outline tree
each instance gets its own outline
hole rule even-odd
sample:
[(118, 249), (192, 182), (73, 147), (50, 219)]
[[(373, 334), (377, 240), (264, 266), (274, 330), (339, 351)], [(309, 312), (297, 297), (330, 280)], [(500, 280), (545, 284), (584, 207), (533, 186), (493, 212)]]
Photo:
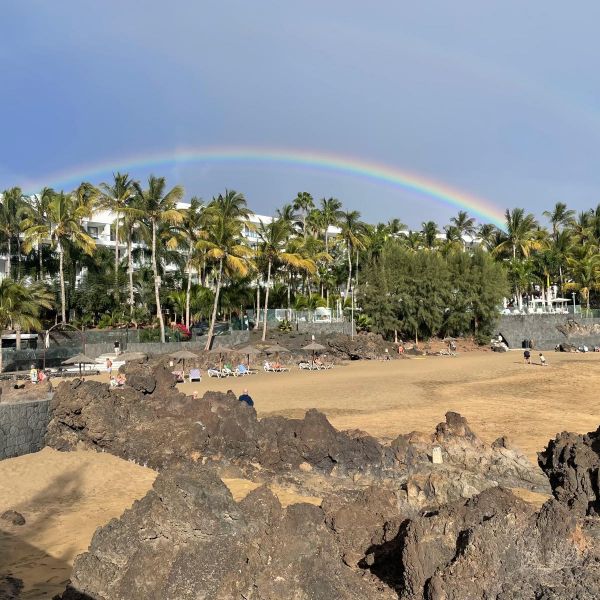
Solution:
[(82, 218), (88, 214), (88, 208), (82, 204), (76, 194), (66, 194), (62, 192), (53, 195), (47, 206), (48, 221), (40, 225), (33, 224), (24, 230), (24, 247), (28, 253), (34, 245), (40, 244), (45, 240), (50, 240), (50, 247), (59, 253), (59, 270), (61, 305), (61, 319), (63, 324), (67, 322), (66, 315), (66, 298), (64, 268), (65, 245), (69, 244), (87, 254), (91, 254), (96, 246), (95, 242), (85, 231), (81, 224)]
[(213, 261), (217, 264), (216, 285), (213, 307), (206, 346), (206, 350), (210, 349), (216, 321), (219, 299), (224, 275), (235, 273), (244, 276), (248, 273), (250, 266), (249, 260), (253, 252), (244, 242), (241, 235), (243, 225), (251, 213), (247, 206), (244, 196), (240, 193), (231, 190), (213, 199), (206, 208), (206, 224), (200, 240), (196, 244), (197, 248), (206, 252), (207, 259)]
[(434, 248), (437, 242), (437, 236), (439, 232), (438, 227), (436, 223), (432, 221), (422, 222), (422, 228), (421, 232), (425, 246), (429, 249)]
[[(17, 242), (17, 251), (19, 244), (19, 234), (21, 230), (21, 222), (25, 205), (22, 192), (19, 187), (15, 187), (3, 191), (0, 206), (0, 233), (5, 238), (7, 245), (7, 273), (8, 277), (12, 277), (12, 258), (13, 242)], [(20, 251), (18, 253), (20, 258)]]
[(345, 297), (348, 298), (350, 292), (352, 276), (352, 255), (354, 251), (365, 249), (366, 230), (366, 226), (360, 219), (361, 215), (359, 211), (348, 211), (341, 214), (339, 222), (341, 228), (340, 237), (346, 249), (348, 262), (348, 274), (346, 286), (346, 293)]
[(557, 202), (552, 211), (544, 211), (543, 215), (547, 217), (552, 226), (552, 234), (555, 239), (562, 227), (566, 227), (573, 223), (576, 211), (568, 209), (566, 204), (561, 202)]
[[(136, 194), (133, 198), (129, 200), (126, 207), (122, 209), (122, 218), (119, 230), (124, 236), (127, 249), (127, 260), (128, 288), (129, 296), (128, 300), (130, 316), (133, 315), (135, 306), (133, 244), (135, 239), (144, 240), (152, 239), (144, 222), (145, 213), (142, 199)], [(115, 277), (118, 277), (118, 273), (115, 273)]]
[(574, 280), (564, 287), (578, 290), (582, 298), (586, 303), (586, 308), (589, 312), (590, 306), (590, 291), (599, 288), (600, 284), (600, 255), (588, 251), (583, 247), (577, 256), (570, 257), (568, 260), (570, 277)]
[[(135, 194), (134, 182), (129, 177), (127, 173), (113, 173), (113, 180), (112, 184), (100, 183), (101, 195), (101, 199), (100, 206), (109, 210), (115, 214), (115, 277), (118, 277), (119, 261), (119, 248), (120, 238), (119, 234), (120, 218), (124, 211), (129, 205)], [(116, 291), (119, 285), (115, 285)], [(118, 298), (114, 299), (118, 302)]]
[(299, 192), (293, 202), (293, 209), (301, 211), (302, 215), (302, 228), (303, 236), (306, 237), (307, 233), (307, 217), (310, 212), (314, 207), (314, 202), (312, 196), (307, 192)]
[(157, 233), (159, 224), (178, 224), (182, 222), (183, 218), (181, 211), (177, 210), (177, 202), (182, 199), (185, 190), (179, 185), (166, 192), (166, 181), (164, 177), (156, 177), (152, 174), (148, 180), (148, 188), (144, 191), (136, 181), (134, 185), (138, 197), (149, 222), (151, 233), (151, 246), (152, 266), (154, 278), (154, 286), (157, 316), (160, 329), (160, 343), (165, 343), (164, 319), (162, 313), (160, 297), (160, 287), (161, 281), (158, 273), (157, 260)]
[(481, 245), (488, 251), (492, 250), (495, 246), (495, 240), (497, 235), (499, 231), (497, 227), (492, 224), (487, 223), (481, 224), (477, 232), (477, 236), (479, 237)]
[(528, 257), (531, 251), (536, 248), (536, 243), (534, 238), (537, 226), (536, 218), (531, 214), (526, 214), (523, 208), (516, 208), (512, 210), (507, 209), (505, 213), (506, 223), (506, 232), (501, 243), (493, 250), (497, 254), (506, 250), (510, 251), (513, 259), (516, 259), (518, 251), (524, 258)]
[(451, 224), (455, 226), (464, 249), (465, 245), (464, 236), (467, 235), (473, 238), (476, 232), (475, 219), (468, 216), (468, 212), (460, 210), (456, 217), (452, 217), (450, 220)]
[(343, 213), (342, 208), (342, 204), (338, 199), (332, 198), (327, 199), (323, 198), (320, 200), (321, 206), (320, 210), (321, 216), (321, 221), (324, 229), (325, 241), (325, 248), (326, 252), (329, 252), (328, 237), (328, 227), (337, 225), (342, 217)]
[(267, 330), (269, 296), (272, 272), (274, 267), (278, 264), (283, 264), (304, 270), (313, 274), (316, 270), (316, 266), (312, 261), (305, 259), (298, 253), (291, 253), (286, 251), (286, 246), (291, 232), (289, 223), (282, 219), (275, 219), (266, 225), (261, 221), (259, 225), (258, 232), (261, 242), (259, 246), (259, 250), (261, 254), (267, 262), (267, 277), (264, 309), (265, 313), (263, 324), (262, 340), (265, 341)]
[(187, 284), (185, 298), (185, 325), (189, 329), (191, 325), (190, 316), (190, 309), (192, 265), (197, 250), (196, 245), (203, 225), (204, 217), (204, 204), (199, 198), (193, 197), (190, 202), (190, 206), (184, 211), (184, 218), (182, 223), (179, 227), (187, 252), (186, 262)]
[[(26, 204), (23, 214), (23, 220), (20, 225), (21, 230), (24, 231), (28, 228), (34, 226), (44, 226), (49, 222), (50, 216), (48, 210), (49, 204), (56, 192), (51, 188), (44, 187), (39, 194), (32, 196), (30, 202)], [(43, 254), (42, 250), (43, 246), (42, 240), (39, 240), (36, 246), (38, 262), (38, 279), (42, 280), (44, 275)]]

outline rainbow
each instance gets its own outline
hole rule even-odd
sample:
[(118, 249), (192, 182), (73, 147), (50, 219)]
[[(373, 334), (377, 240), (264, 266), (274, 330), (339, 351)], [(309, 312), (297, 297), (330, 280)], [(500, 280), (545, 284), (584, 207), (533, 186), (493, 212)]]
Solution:
[(235, 147), (178, 148), (172, 151), (128, 157), (78, 166), (74, 169), (55, 173), (36, 181), (23, 182), (21, 187), (29, 193), (35, 193), (45, 186), (56, 188), (74, 186), (83, 181), (91, 181), (105, 177), (115, 171), (133, 171), (137, 169), (147, 170), (172, 165), (196, 163), (234, 163), (259, 164), (266, 163), (340, 173), (413, 192), (450, 207), (465, 210), (482, 221), (492, 223), (499, 227), (504, 228), (504, 216), (502, 210), (492, 203), (428, 178), (387, 165), (347, 156), (305, 150), (233, 146)]

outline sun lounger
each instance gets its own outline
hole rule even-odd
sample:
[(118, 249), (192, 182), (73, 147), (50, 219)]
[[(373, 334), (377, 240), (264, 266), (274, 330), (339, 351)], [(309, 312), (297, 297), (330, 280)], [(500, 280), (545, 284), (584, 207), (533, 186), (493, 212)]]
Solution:
[(221, 370), (213, 368), (209, 368), (207, 372), (209, 377), (216, 377), (218, 378), (225, 377), (228, 376), (224, 374)]
[(189, 375), (189, 381), (192, 382), (197, 381), (201, 381), (201, 376), (200, 369), (191, 369)]
[(237, 370), (235, 370), (235, 371), (230, 368), (226, 366), (224, 366), (221, 372), (223, 377), (232, 376), (238, 376)]
[(298, 367), (302, 370), (319, 370), (319, 366), (317, 364), (309, 362), (310, 361), (303, 361), (299, 363), (298, 362)]
[(242, 364), (237, 366), (234, 372), (234, 375), (239, 376), (243, 376), (252, 374), (256, 374), (256, 371), (252, 370), (245, 366), (245, 365)]

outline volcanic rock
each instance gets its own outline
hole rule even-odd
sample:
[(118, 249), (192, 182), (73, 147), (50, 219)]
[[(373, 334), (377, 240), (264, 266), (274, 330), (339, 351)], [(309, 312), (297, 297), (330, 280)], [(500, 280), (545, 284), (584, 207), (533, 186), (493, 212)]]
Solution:
[(390, 343), (385, 341), (380, 335), (373, 333), (361, 333), (352, 338), (346, 335), (339, 335), (331, 336), (327, 341), (329, 348), (336, 356), (347, 359), (354, 360), (364, 359), (371, 360), (381, 359), (387, 354), (393, 359), (397, 358), (397, 353), (389, 350), (394, 346)]
[(538, 463), (548, 477), (554, 497), (577, 515), (600, 515), (600, 428), (594, 432), (583, 435), (563, 432), (550, 441), (546, 449), (538, 454)]
[(533, 507), (521, 501), (505, 490), (497, 488), (485, 492), (469, 500), (444, 507), (437, 512), (417, 519), (408, 524), (402, 544), (403, 597), (407, 600), (501, 600), (516, 599), (589, 600), (600, 597), (600, 551), (596, 548), (600, 537), (600, 524), (576, 520), (556, 500), (549, 500), (537, 514)]
[(94, 535), (89, 551), (76, 559), (72, 580), (62, 600), (80, 600), (92, 598), (100, 600), (122, 600), (136, 598), (152, 600), (175, 598), (179, 600), (245, 598), (249, 600), (279, 600), (284, 597), (299, 600), (357, 600), (366, 598), (389, 599), (396, 597), (384, 584), (368, 572), (352, 569), (344, 564), (334, 534), (328, 526), (322, 508), (301, 503), (283, 510), (276, 498), (264, 487), (252, 492), (237, 505), (227, 489), (211, 469), (189, 464), (167, 469), (156, 478), (153, 489), (118, 520), (114, 519)]
[(13, 525), (17, 526), (21, 526), (25, 525), (26, 521), (23, 515), (16, 511), (12, 510), (8, 510), (0, 515), (0, 519), (8, 522)]
[(11, 576), (0, 576), (0, 600), (18, 600), (23, 587), (23, 581), (15, 578)]

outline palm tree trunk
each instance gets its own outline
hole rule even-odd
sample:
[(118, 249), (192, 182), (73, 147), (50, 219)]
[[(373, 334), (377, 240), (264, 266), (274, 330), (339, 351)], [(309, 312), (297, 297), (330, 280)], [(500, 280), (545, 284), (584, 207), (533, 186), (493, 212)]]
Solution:
[(18, 237), (18, 235), (17, 238), (17, 255), (18, 265), (17, 276), (17, 280), (21, 280), (21, 262), (20, 241)]
[(359, 262), (359, 251), (357, 247), (356, 252), (355, 267), (354, 271), (355, 287), (359, 286), (358, 285)]
[(16, 350), (21, 350), (21, 328), (18, 324), (15, 329)]
[(116, 215), (115, 228), (115, 270), (114, 274), (115, 288), (115, 298), (118, 303), (118, 289), (119, 291), (118, 282), (118, 278), (119, 256), (119, 214), (117, 211)]
[(260, 312), (261, 308), (260, 297), (260, 279), (257, 279), (257, 284), (256, 305), (256, 313), (255, 326), (255, 330), (258, 330), (260, 321)]
[(42, 244), (41, 240), (39, 241), (38, 242), (38, 250), (39, 270), (39, 280), (41, 281), (43, 278), (43, 263), (42, 248)]
[(161, 308), (159, 288), (159, 279), (156, 258), (156, 222), (153, 218), (152, 225), (152, 265), (154, 277), (155, 298), (156, 302), (157, 316), (159, 322), (160, 332), (160, 339), (161, 343), (165, 343), (164, 321)]
[(11, 244), (11, 238), (9, 234), (8, 239), (8, 246), (7, 267), (7, 275), (10, 279), (12, 277), (11, 270), (11, 249), (12, 251)]
[(348, 268), (348, 275), (346, 289), (346, 298), (348, 298), (350, 290), (351, 285), (352, 273), (352, 258), (351, 247), (349, 243), (347, 246)]
[(186, 299), (185, 314), (185, 325), (189, 330), (190, 326), (190, 306), (191, 284), (191, 275), (192, 269), (191, 260), (188, 256), (187, 267), (188, 276), (187, 281)]
[(128, 266), (129, 288), (129, 293), (130, 315), (133, 315), (134, 305), (135, 300), (134, 299), (133, 269), (132, 243), (131, 236), (131, 230), (128, 234), (128, 238), (127, 242), (128, 246), (127, 250), (128, 254)]
[(65, 324), (66, 322), (66, 295), (65, 291), (64, 268), (64, 251), (62, 245), (63, 244), (59, 244), (59, 276), (60, 280), (61, 302), (61, 313), (62, 323)]
[(208, 338), (206, 343), (205, 350), (209, 350), (211, 346), (214, 330), (217, 314), (217, 310), (222, 281), (223, 259), (222, 257), (219, 261), (219, 269), (217, 277), (217, 283), (212, 313), (211, 320), (208, 333)]
[(267, 330), (268, 312), (268, 305), (270, 285), (272, 262), (270, 259), (268, 263), (267, 276), (267, 283), (265, 295), (264, 315), (263, 330), (262, 337), (262, 341), (265, 341), (266, 337)]

